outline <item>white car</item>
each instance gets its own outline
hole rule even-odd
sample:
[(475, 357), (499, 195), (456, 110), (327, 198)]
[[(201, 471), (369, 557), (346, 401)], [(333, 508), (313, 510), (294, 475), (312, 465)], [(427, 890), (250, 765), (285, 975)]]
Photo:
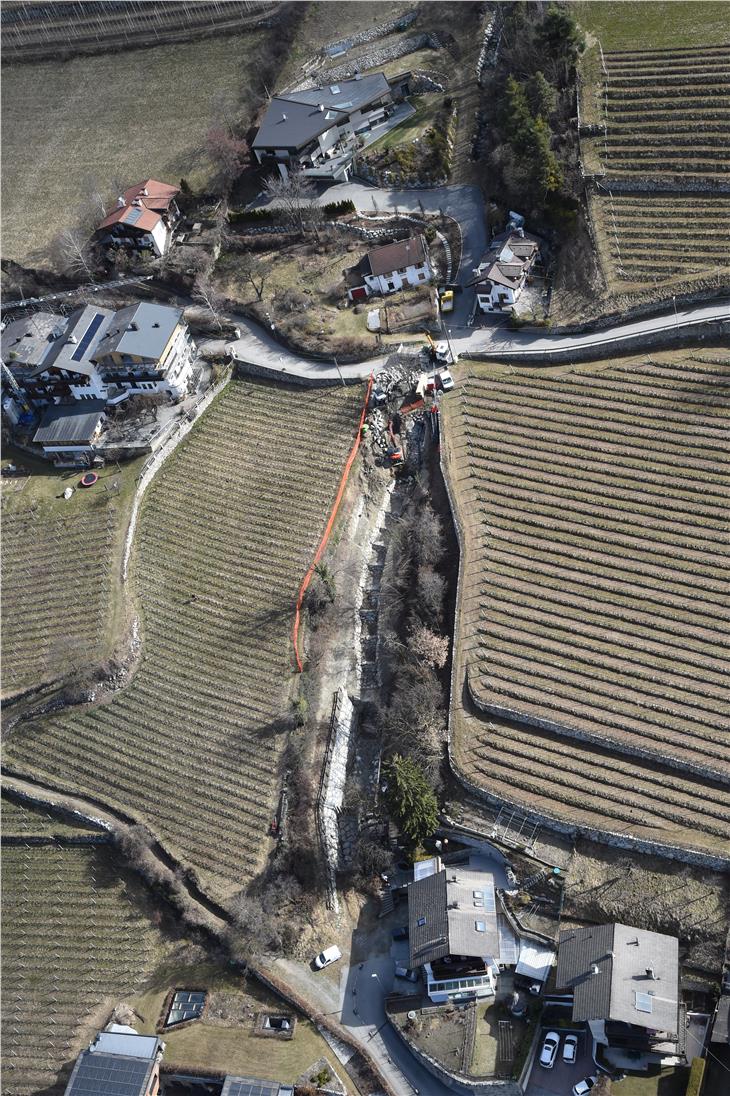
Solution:
[(568, 1034), (565, 1038), (563, 1046), (562, 1058), (565, 1063), (574, 1064), (577, 1058), (578, 1038), (575, 1034)]
[(546, 1068), (552, 1068), (555, 1063), (560, 1043), (560, 1036), (555, 1032), (548, 1032), (545, 1037), (541, 1051), (539, 1061), (540, 1065)]
[(454, 388), (454, 380), (449, 370), (443, 369), (436, 375), (440, 386), (444, 392), (449, 391)]
[(315, 957), (314, 964), (317, 969), (321, 969), (341, 959), (343, 955), (337, 946), (333, 945)]
[(585, 1096), (594, 1087), (597, 1082), (598, 1078), (595, 1074), (586, 1078), (574, 1085), (572, 1090), (573, 1096)]

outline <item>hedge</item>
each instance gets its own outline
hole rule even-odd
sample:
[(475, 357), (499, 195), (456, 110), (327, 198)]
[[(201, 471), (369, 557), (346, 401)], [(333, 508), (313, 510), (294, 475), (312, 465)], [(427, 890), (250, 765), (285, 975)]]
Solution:
[[(255, 223), (270, 222), (275, 219), (277, 211), (267, 208), (262, 209), (242, 210), (238, 211), (234, 210), (229, 210), (229, 219), (230, 223), (244, 222)], [(324, 215), (331, 219), (350, 213), (357, 212), (353, 200), (348, 199), (326, 204), (322, 207)]]
[(705, 1058), (695, 1057), (692, 1061), (686, 1092), (686, 1096), (699, 1096), (702, 1086), (706, 1065)]

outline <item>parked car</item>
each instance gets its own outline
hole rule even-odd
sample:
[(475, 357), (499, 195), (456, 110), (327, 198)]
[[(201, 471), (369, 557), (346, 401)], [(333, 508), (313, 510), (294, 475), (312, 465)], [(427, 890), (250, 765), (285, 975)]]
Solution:
[(408, 926), (398, 926), (392, 930), (392, 938), (397, 941), (409, 939), (409, 930)]
[(317, 969), (321, 969), (341, 959), (343, 955), (337, 946), (333, 945), (322, 952), (314, 958), (314, 964)]
[(552, 1068), (555, 1063), (560, 1043), (560, 1036), (555, 1032), (548, 1032), (545, 1037), (539, 1059), (540, 1065), (546, 1068)]
[(563, 1050), (562, 1055), (563, 1061), (569, 1064), (574, 1064), (577, 1058), (578, 1038), (576, 1034), (568, 1034), (565, 1038), (563, 1045)]
[(395, 967), (395, 976), (409, 981), (414, 983), (418, 981), (418, 971), (397, 965)]
[(595, 1074), (586, 1078), (574, 1085), (572, 1090), (573, 1096), (585, 1096), (594, 1087), (597, 1082), (598, 1078)]
[(454, 305), (454, 294), (452, 290), (443, 290), (440, 296), (440, 301), (441, 311), (445, 313), (448, 312), (453, 311)]
[(454, 388), (454, 381), (450, 371), (446, 369), (442, 369), (437, 375), (437, 380), (440, 388), (445, 392)]

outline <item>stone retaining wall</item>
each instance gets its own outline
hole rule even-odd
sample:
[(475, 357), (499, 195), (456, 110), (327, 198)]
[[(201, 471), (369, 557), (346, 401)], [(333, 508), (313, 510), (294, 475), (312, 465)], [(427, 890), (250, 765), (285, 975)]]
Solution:
[(518, 1082), (498, 1078), (479, 1080), (449, 1070), (439, 1062), (422, 1050), (406, 1036), (400, 1026), (392, 1022), (389, 1017), (390, 1026), (408, 1049), (426, 1070), (454, 1091), (469, 1096), (480, 1093), (489, 1094), (495, 1093), (501, 1096), (523, 1096)]

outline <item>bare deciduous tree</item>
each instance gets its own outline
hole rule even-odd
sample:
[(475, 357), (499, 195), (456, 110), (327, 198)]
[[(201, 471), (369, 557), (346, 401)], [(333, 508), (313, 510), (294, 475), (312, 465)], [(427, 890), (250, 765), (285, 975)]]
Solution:
[(219, 332), (223, 332), (222, 300), (220, 295), (211, 284), (209, 277), (202, 274), (195, 278), (193, 290), (193, 300), (204, 308), (209, 318), (216, 326)]
[(421, 564), (433, 566), (439, 562), (444, 552), (444, 542), (442, 522), (433, 509), (430, 503), (424, 503), (419, 509), (414, 523), (413, 536), (414, 551), (417, 561)]
[(266, 278), (268, 271), (262, 262), (252, 252), (244, 252), (238, 261), (238, 269), (242, 276), (251, 286), (256, 294), (258, 301), (263, 300), (263, 291)]
[(448, 658), (448, 638), (438, 634), (419, 622), (412, 627), (409, 634), (409, 639), (412, 652), (420, 659), (435, 667), (440, 669), (444, 667)]
[(418, 568), (417, 577), (417, 591), (420, 611), (422, 616), (428, 621), (437, 625), (441, 623), (443, 615), (445, 592), (445, 580), (430, 565), (423, 565)]
[(95, 274), (91, 250), (91, 242), (87, 234), (79, 228), (69, 228), (60, 232), (52, 242), (50, 249), (51, 260), (56, 269), (61, 273), (88, 279), (93, 282)]
[(216, 125), (210, 128), (206, 136), (206, 149), (216, 169), (218, 183), (221, 191), (225, 193), (230, 189), (233, 183), (250, 164), (250, 151), (247, 142), (231, 133), (225, 126)]
[(308, 222), (313, 218), (310, 209), (316, 192), (311, 180), (299, 171), (293, 171), (288, 174), (287, 178), (273, 177), (267, 180), (264, 185), (264, 189), (268, 197), (277, 204), (286, 223), (290, 225), (294, 230), (304, 234)]

